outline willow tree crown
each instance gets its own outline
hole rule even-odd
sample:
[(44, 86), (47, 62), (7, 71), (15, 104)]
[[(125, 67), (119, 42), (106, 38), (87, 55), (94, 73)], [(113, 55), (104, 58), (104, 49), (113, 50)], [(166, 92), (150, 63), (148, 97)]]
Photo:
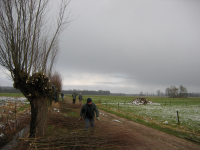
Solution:
[(41, 72), (46, 73), (49, 69), (51, 73), (58, 51), (58, 39), (61, 32), (66, 26), (69, 22), (68, 20), (68, 16), (65, 15), (67, 7), (70, 1), (71, 0), (61, 0), (59, 6), (60, 4), (59, 12), (55, 22), (50, 29), (49, 22), (45, 22), (45, 18), (48, 18), (49, 6), (52, 2), (49, 0), (1, 0), (0, 3), (0, 65), (6, 68), (10, 72), (13, 79), (17, 76), (23, 77), (22, 76), (21, 72), (24, 72), (29, 75), (37, 72)]

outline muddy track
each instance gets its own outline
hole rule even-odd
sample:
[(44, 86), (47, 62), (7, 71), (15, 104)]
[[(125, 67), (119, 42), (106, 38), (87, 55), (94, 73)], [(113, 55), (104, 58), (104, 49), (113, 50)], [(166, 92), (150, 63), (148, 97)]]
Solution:
[(123, 149), (143, 149), (150, 149), (171, 150), (183, 149), (184, 150), (198, 150), (200, 149), (200, 145), (198, 145), (183, 139), (177, 137), (151, 128), (126, 119), (104, 111), (99, 109), (101, 121), (100, 122), (96, 122), (96, 126), (100, 125), (101, 124), (111, 128), (109, 129), (114, 131), (112, 132), (114, 133), (121, 131), (123, 131), (124, 134), (125, 132), (125, 137), (120, 137), (122, 138), (126, 138), (130, 141), (127, 141), (126, 146), (123, 146)]

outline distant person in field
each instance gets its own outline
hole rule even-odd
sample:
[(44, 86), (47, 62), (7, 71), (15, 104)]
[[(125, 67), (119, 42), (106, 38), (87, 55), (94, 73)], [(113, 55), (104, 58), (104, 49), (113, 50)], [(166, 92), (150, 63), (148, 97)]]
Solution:
[(93, 130), (94, 126), (94, 122), (95, 114), (96, 111), (96, 116), (97, 120), (100, 120), (99, 116), (99, 112), (97, 106), (93, 103), (91, 98), (88, 98), (87, 101), (87, 103), (82, 106), (80, 113), (80, 119), (81, 121), (84, 117), (85, 123), (85, 128), (83, 129), (88, 130), (89, 128), (90, 126)]
[(74, 93), (72, 95), (73, 100), (73, 104), (75, 104), (76, 100), (76, 96), (79, 94), (76, 94), (75, 90)]
[(62, 101), (64, 96), (64, 95), (65, 94), (61, 93)]
[(83, 98), (81, 93), (79, 93), (79, 104), (82, 104), (82, 100)]

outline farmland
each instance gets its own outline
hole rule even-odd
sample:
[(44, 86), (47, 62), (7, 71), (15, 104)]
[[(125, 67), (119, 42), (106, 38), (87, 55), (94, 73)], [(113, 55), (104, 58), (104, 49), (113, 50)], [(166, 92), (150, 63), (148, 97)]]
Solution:
[[(85, 103), (87, 98), (90, 97), (94, 100), (92, 101), (97, 104), (99, 109), (105, 110), (109, 110), (109, 112), (114, 113), (120, 116), (148, 126), (156, 126), (155, 128), (160, 130), (165, 129), (170, 129), (172, 132), (177, 131), (180, 136), (179, 137), (186, 133), (185, 137), (193, 138), (193, 141), (200, 141), (200, 98), (186, 98), (178, 99), (180, 98), (157, 97), (144, 97), (148, 100), (152, 101), (154, 105), (135, 105), (131, 102), (138, 97), (128, 96), (102, 96), (90, 95), (92, 96), (87, 95), (87, 96), (83, 95), (83, 103)], [(0, 94), (0, 96), (20, 97), (24, 95), (12, 94)], [(71, 99), (71, 95), (65, 96)], [(178, 112), (179, 122), (178, 124), (177, 113)], [(195, 135), (195, 140), (194, 138)]]
[[(172, 140), (170, 144), (174, 146), (173, 139), (167, 134), (162, 138), (162, 135), (158, 136), (158, 133), (164, 134), (156, 130), (152, 130), (149, 136), (149, 128), (141, 125), (144, 124), (151, 127), (161, 127), (162, 131), (171, 131), (169, 133), (175, 135), (184, 139), (187, 139), (196, 143), (200, 143), (199, 128), (199, 108), (200, 98), (175, 99), (171, 99), (164, 97), (144, 97), (147, 99), (152, 101), (156, 105), (135, 105), (131, 104), (132, 100), (137, 97), (108, 96), (84, 96), (83, 104), (85, 103), (87, 98), (91, 97), (97, 105), (100, 110), (100, 115), (101, 121), (96, 123), (97, 127), (95, 131), (101, 131), (100, 133), (105, 135), (105, 137), (110, 136), (115, 137), (114, 140), (122, 138), (117, 138), (116, 139), (116, 135), (120, 135), (122, 137), (125, 133), (134, 139), (141, 141), (140, 137), (135, 136), (137, 135), (139, 136), (142, 131), (142, 139), (146, 138), (150, 136), (152, 140), (156, 137), (155, 145), (160, 148), (163, 144), (159, 145), (157, 141), (158, 138), (165, 141), (162, 142), (168, 144), (164, 139)], [(53, 124), (49, 124), (48, 129), (48, 137), (53, 135), (55, 132), (55, 128), (63, 132), (69, 131), (65, 129), (67, 124), (70, 127), (69, 134), (76, 133), (76, 134), (72, 136), (77, 136), (78, 133), (82, 135), (83, 122), (78, 121), (81, 105), (78, 104), (78, 99), (76, 105), (70, 104), (72, 101), (71, 95), (65, 95), (65, 100), (57, 103), (53, 103), (52, 108), (49, 108), (49, 120)], [(180, 124), (177, 123), (177, 110), (179, 113)], [(112, 113), (109, 113), (107, 113), (108, 116), (112, 116), (111, 119), (106, 116), (105, 110)], [(93, 135), (94, 137), (98, 137), (99, 132)], [(53, 117), (58, 121), (52, 121), (53, 115), (57, 115)], [(179, 149), (183, 145), (185, 144), (178, 144)], [(68, 134), (61, 134), (67, 138)], [(76, 142), (72, 138), (70, 143)], [(14, 97), (19, 97), (21, 96), (15, 95), (11, 95)], [(112, 132), (106, 129), (110, 127)], [(124, 136), (124, 142), (128, 141)], [(102, 127), (104, 128), (105, 132), (102, 132)], [(177, 145), (178, 139), (174, 141)], [(74, 127), (72, 132), (71, 124)], [(139, 143), (143, 146), (146, 145), (143, 143)], [(50, 133), (49, 129), (52, 129), (52, 133)], [(80, 138), (78, 142), (83, 142)], [(46, 145), (51, 145), (52, 141)], [(132, 141), (131, 141), (132, 145), (136, 144)], [(126, 119), (132, 120), (127, 122)], [(88, 136), (85, 133), (84, 131), (84, 136)], [(76, 112), (74, 108), (78, 108)], [(69, 121), (65, 119), (73, 119)], [(62, 131), (60, 127), (64, 127)], [(67, 110), (67, 113), (62, 111)], [(63, 146), (70, 146), (68, 144)], [(167, 124), (163, 123), (167, 121)], [(134, 123), (136, 122), (140, 123), (140, 124)], [(190, 124), (187, 122), (193, 122)], [(59, 116), (61, 118), (58, 120)], [(102, 136), (99, 137), (102, 139)], [(38, 141), (41, 142), (43, 143), (43, 141)], [(129, 126), (127, 123), (129, 122)], [(109, 139), (112, 141), (113, 139)], [(113, 113), (114, 115), (110, 114)], [(174, 132), (175, 134), (171, 133)]]
[[(102, 96), (90, 95), (92, 96), (86, 95), (88, 96), (83, 96), (84, 99), (83, 104), (89, 96), (90, 97), (92, 98), (94, 103), (102, 103), (98, 106), (104, 108), (123, 113), (134, 118), (139, 118), (147, 122), (159, 125), (163, 125), (165, 124), (169, 127), (177, 127), (190, 132), (195, 133), (199, 135), (200, 133), (200, 98), (179, 98), (157, 97), (144, 97), (152, 102), (156, 105), (136, 105), (132, 104), (132, 101), (138, 97), (128, 96)], [(21, 95), (13, 93), (14, 94), (0, 94), (0, 96), (20, 97), (24, 95), (21, 94)], [(177, 112), (178, 110), (179, 119), (180, 123), (178, 125)]]

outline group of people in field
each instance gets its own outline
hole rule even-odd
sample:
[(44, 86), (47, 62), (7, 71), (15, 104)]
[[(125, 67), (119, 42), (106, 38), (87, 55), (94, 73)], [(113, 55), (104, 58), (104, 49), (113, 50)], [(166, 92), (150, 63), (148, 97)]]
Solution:
[[(100, 118), (99, 117), (99, 112), (97, 106), (92, 102), (92, 98), (87, 98), (87, 103), (85, 103), (82, 107), (80, 111), (80, 119), (78, 120), (83, 120), (84, 118), (85, 124), (85, 128), (83, 129), (88, 130), (90, 126), (93, 130), (94, 129), (95, 115), (96, 112), (96, 118), (99, 122)], [(77, 94), (75, 91), (72, 95), (73, 103), (74, 105), (76, 102), (76, 98), (78, 94), (79, 105), (80, 104), (82, 104), (83, 97), (81, 93)], [(64, 94), (62, 93), (61, 92), (62, 101), (63, 99)]]

